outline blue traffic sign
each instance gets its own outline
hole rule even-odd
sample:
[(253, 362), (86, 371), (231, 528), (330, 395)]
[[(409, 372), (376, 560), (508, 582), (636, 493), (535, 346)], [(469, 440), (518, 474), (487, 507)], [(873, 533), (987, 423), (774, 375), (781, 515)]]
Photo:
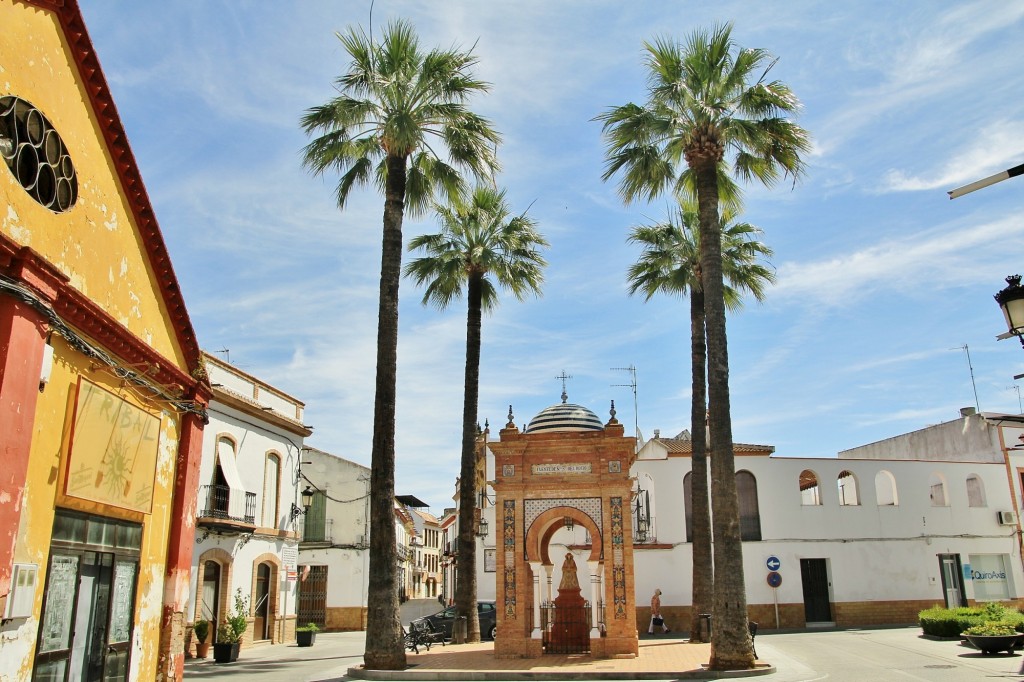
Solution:
[(781, 566), (781, 561), (777, 556), (771, 555), (766, 561), (766, 565), (769, 571), (778, 571)]
[(767, 573), (767, 582), (770, 587), (774, 588), (778, 588), (782, 582), (782, 578), (780, 573), (774, 571)]

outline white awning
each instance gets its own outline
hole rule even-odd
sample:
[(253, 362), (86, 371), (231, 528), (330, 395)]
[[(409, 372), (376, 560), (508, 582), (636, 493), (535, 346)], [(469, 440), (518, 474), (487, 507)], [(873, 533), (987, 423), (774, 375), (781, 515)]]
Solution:
[(229, 517), (240, 520), (245, 518), (245, 509), (246, 491), (237, 468), (233, 444), (227, 440), (221, 440), (218, 444), (218, 459), (221, 469), (230, 491), (227, 512)]

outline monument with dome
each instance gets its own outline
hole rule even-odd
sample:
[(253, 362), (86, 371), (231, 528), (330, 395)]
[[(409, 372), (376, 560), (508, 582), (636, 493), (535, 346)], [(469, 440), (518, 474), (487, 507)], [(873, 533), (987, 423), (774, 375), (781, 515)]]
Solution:
[[(637, 656), (639, 648), (634, 593), (630, 468), (635, 457), (635, 438), (624, 436), (624, 427), (615, 419), (614, 401), (606, 424), (587, 407), (570, 403), (563, 384), (562, 401), (539, 412), (521, 432), (516, 426), (512, 406), (499, 440), (487, 443), (495, 458), (495, 478), (497, 542), (496, 563), (498, 624), (494, 653), (499, 658), (539, 657), (545, 653), (588, 653), (595, 658)], [(549, 554), (552, 537), (563, 528), (585, 528), (588, 542), (572, 546), (566, 555), (553, 557)], [(561, 564), (561, 582), (556, 588), (552, 583), (555, 560)]]

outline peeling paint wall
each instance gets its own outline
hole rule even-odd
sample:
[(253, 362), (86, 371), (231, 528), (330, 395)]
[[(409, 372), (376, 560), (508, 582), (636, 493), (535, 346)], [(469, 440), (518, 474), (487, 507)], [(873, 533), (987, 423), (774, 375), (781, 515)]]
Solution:
[[(61, 508), (142, 524), (142, 536), (131, 634), (129, 680), (157, 680), (168, 554), (182, 425), (182, 416), (136, 392), (68, 344), (60, 335), (53, 335), (54, 358), (51, 379), (36, 399), (34, 415), (26, 416), (32, 431), (13, 561), (39, 566), (32, 616), (0, 625), (0, 681), (30, 680), (44, 595), (55, 510)], [(159, 266), (152, 264), (81, 77), (57, 19), (51, 11), (13, 0), (0, 0), (0, 26), (5, 27), (0, 45), (0, 96), (17, 96), (40, 110), (65, 142), (78, 182), (77, 204), (60, 214), (41, 206), (22, 187), (6, 165), (0, 161), (0, 237), (32, 249), (67, 278), (70, 285), (134, 336), (151, 346), (166, 363), (188, 373), (185, 356), (161, 290), (159, 267), (170, 268), (165, 259)], [(159, 445), (154, 474), (152, 511), (147, 513), (64, 495), (77, 388), (80, 376), (160, 419)], [(110, 348), (103, 348), (112, 357), (118, 357)], [(99, 339), (89, 341), (103, 347)]]
[[(54, 337), (55, 359), (51, 381), (40, 396), (36, 414), (31, 460), (26, 484), (25, 499), (15, 554), (15, 562), (36, 564), (41, 568), (35, 598), (34, 617), (4, 629), (0, 641), (0, 680), (30, 680), (43, 597), (55, 507), (137, 522), (144, 526), (135, 601), (130, 680), (155, 680), (164, 590), (164, 577), (179, 434), (178, 416), (140, 401), (114, 377), (103, 371), (94, 371), (92, 363), (72, 349), (58, 337)], [(63, 495), (77, 383), (79, 375), (162, 418), (151, 515)]]
[(0, 230), (17, 242), (36, 250), (72, 280), (72, 284), (138, 337), (146, 340), (163, 356), (173, 359), (179, 367), (185, 364), (142, 241), (90, 103), (56, 18), (49, 12), (9, 0), (0, 0), (0, 26), (5, 27), (0, 49), (0, 97), (11, 95), (28, 101), (43, 113), (63, 140), (73, 162), (80, 189), (77, 203), (65, 213), (55, 213), (36, 202), (21, 186), (6, 166), (0, 162), (0, 207)]

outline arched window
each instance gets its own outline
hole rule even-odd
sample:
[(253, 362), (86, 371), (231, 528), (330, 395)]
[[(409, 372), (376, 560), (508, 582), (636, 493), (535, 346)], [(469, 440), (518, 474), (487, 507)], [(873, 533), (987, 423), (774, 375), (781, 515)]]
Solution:
[(855, 506), (860, 504), (859, 491), (856, 477), (853, 473), (847, 470), (843, 470), (837, 477), (838, 494), (840, 506)]
[(944, 477), (938, 473), (932, 473), (929, 478), (929, 494), (931, 506), (936, 507), (948, 507), (949, 503), (946, 484)]
[(684, 477), (683, 483), (684, 489), (684, 507), (685, 519), (686, 541), (693, 543), (692, 504), (692, 477), (691, 473), (687, 473)]
[(263, 526), (270, 528), (277, 528), (279, 524), (279, 492), (280, 470), (280, 456), (275, 453), (270, 453), (266, 456), (263, 495)]
[(875, 477), (875, 482), (876, 498), (878, 506), (898, 506), (898, 497), (895, 479), (893, 475), (887, 470), (880, 470)]
[(817, 474), (810, 470), (805, 470), (800, 473), (799, 480), (799, 487), (801, 499), (801, 504), (805, 506), (819, 506), (822, 504)]
[(648, 473), (640, 473), (637, 478), (637, 492), (634, 502), (634, 542), (655, 542), (657, 537), (654, 488), (653, 479)]
[(976, 474), (970, 474), (966, 480), (966, 487), (969, 507), (987, 507), (983, 483), (980, 477)]
[(736, 485), (739, 504), (741, 540), (748, 541), (761, 540), (761, 533), (756, 480), (751, 472), (745, 470), (736, 473)]

